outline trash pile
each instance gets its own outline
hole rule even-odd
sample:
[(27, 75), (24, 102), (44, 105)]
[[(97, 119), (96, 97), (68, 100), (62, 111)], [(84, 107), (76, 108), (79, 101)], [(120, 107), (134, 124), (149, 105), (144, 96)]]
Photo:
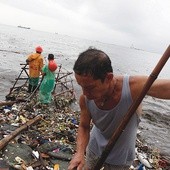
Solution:
[[(71, 109), (70, 105), (76, 102), (71, 98), (65, 98), (58, 96), (53, 98), (53, 101), (49, 104), (42, 104), (37, 101), (37, 93), (30, 101), (20, 102), (21, 101), (14, 103), (11, 101), (7, 101), (6, 104), (1, 102), (0, 111), (0, 120), (1, 124), (0, 129), (0, 151), (1, 149), (0, 158), (0, 167), (6, 164), (11, 168), (16, 169), (28, 170), (45, 169), (63, 169), (61, 170), (67, 169), (68, 163), (75, 151), (75, 139), (78, 126), (79, 113)], [(22, 90), (19, 95), (17, 93), (17, 98), (21, 98), (21, 96), (25, 98), (30, 94), (26, 93), (27, 88), (22, 86)], [(13, 97), (15, 98), (15, 93), (12, 93)], [(13, 104), (9, 104), (12, 102)]]
[[(76, 100), (72, 98), (68, 98), (61, 95), (53, 95), (53, 101), (49, 104), (41, 104), (38, 100), (38, 94), (36, 93), (30, 97), (30, 94), (27, 93), (27, 87), (23, 85), (19, 92), (15, 89), (9, 98), (14, 100), (6, 101), (0, 103), (0, 124), (1, 122), (0, 131), (0, 169), (4, 168), (8, 168), (11, 170), (60, 170), (66, 170), (73, 154), (75, 153), (75, 144), (77, 131), (79, 123), (79, 111), (73, 110), (73, 105), (76, 105)], [(139, 132), (136, 142), (136, 157), (133, 164), (130, 168), (132, 170), (143, 170), (147, 169), (166, 170), (170, 170), (170, 162), (165, 157), (161, 157), (158, 150), (149, 148), (141, 138)]]
[(170, 168), (170, 160), (164, 156), (162, 156), (160, 155), (160, 151), (156, 148), (152, 148), (152, 147), (147, 145), (145, 141), (143, 141), (142, 137), (140, 135), (140, 130), (137, 134), (136, 147), (135, 154), (136, 152), (136, 158), (134, 160), (133, 164), (130, 168), (130, 170), (169, 170)]
[(14, 83), (8, 95), (6, 95), (6, 101), (0, 103), (0, 124), (1, 122), (0, 131), (0, 169), (5, 168), (12, 170), (12, 169), (27, 170), (35, 170), (52, 169), (56, 170), (61, 169), (67, 169), (68, 163), (71, 159), (72, 156), (75, 151), (75, 139), (78, 126), (79, 114), (70, 107), (76, 104), (72, 77), (70, 76), (72, 73), (63, 68), (61, 64), (59, 66), (56, 72), (56, 79), (55, 86), (52, 93), (53, 98), (50, 104), (43, 104), (39, 102), (39, 93), (38, 91), (42, 81), (42, 76), (37, 87), (32, 93), (28, 93), (28, 82), (29, 76), (27, 70), (29, 69), (27, 64), (21, 64), (21, 71)]

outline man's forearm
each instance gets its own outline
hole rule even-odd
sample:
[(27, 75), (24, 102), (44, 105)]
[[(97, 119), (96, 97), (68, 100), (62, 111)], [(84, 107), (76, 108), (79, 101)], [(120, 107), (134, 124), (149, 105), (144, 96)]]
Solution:
[(89, 137), (90, 129), (86, 129), (82, 127), (79, 127), (78, 131), (77, 140), (77, 148), (76, 152), (82, 154), (84, 154), (89, 140)]

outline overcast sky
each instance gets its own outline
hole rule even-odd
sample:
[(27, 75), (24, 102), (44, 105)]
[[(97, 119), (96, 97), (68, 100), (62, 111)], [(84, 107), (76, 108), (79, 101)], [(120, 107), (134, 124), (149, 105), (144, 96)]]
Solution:
[(134, 47), (148, 51), (163, 53), (170, 43), (170, 0), (0, 0), (0, 23), (3, 24), (18, 26), (19, 25), (29, 27), (33, 29), (51, 32), (73, 36), (108, 43), (130, 47), (133, 45)]

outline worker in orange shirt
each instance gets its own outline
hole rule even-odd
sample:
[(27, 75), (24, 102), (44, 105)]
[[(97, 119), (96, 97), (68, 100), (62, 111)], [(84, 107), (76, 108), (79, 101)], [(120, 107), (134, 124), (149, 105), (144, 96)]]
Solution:
[(30, 93), (34, 91), (37, 87), (39, 82), (39, 77), (41, 73), (43, 65), (43, 60), (44, 60), (42, 55), (40, 54), (44, 51), (43, 50), (41, 46), (37, 46), (35, 49), (36, 52), (32, 54), (31, 54), (28, 56), (26, 61), (29, 65), (29, 78), (28, 93)]

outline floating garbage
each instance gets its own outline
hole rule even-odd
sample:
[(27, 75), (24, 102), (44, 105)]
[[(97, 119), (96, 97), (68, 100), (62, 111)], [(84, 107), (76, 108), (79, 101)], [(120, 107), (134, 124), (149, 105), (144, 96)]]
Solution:
[[(12, 101), (2, 102), (0, 106), (0, 152), (0, 168), (3, 168), (1, 161), (5, 162), (7, 166), (14, 169), (31, 170), (41, 170), (45, 169), (52, 170), (66, 170), (74, 152), (75, 154), (75, 146), (77, 130), (79, 125), (79, 118), (80, 112), (72, 109), (71, 105), (77, 104), (73, 97), (73, 90), (71, 86), (66, 89), (67, 86), (63, 88), (65, 90), (54, 94), (51, 104), (43, 104), (38, 101), (38, 92), (31, 96), (27, 92), (27, 88), (23, 86), (19, 88), (11, 90), (10, 95), (7, 96)], [(151, 148), (137, 138), (136, 143), (136, 157), (130, 169), (133, 170), (145, 170), (152, 169), (159, 170), (163, 169), (168, 170), (170, 169), (170, 164), (168, 160), (160, 156), (159, 151), (152, 150)], [(63, 74), (60, 71), (60, 75), (57, 79), (61, 82), (57, 84), (56, 90), (60, 90), (59, 85), (67, 82), (67, 74)], [(63, 76), (64, 80), (61, 80)]]

